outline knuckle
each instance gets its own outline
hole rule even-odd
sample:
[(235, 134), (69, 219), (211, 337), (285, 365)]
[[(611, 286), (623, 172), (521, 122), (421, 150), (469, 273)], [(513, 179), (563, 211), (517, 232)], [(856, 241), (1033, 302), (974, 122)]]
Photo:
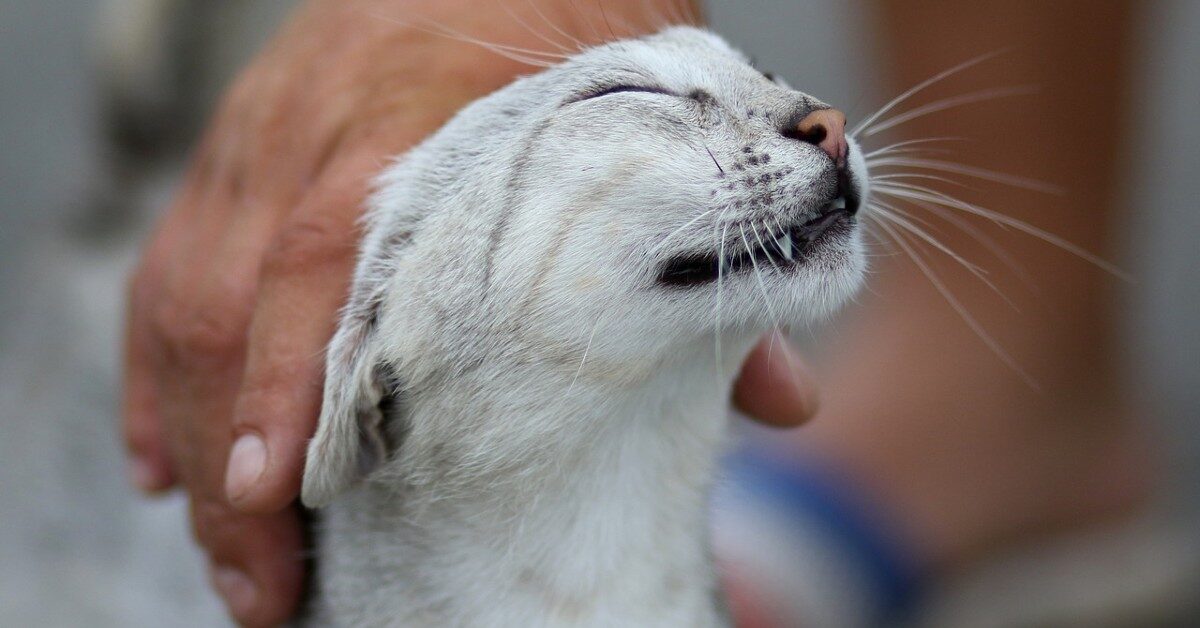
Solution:
[(217, 304), (207, 304), (189, 307), (182, 304), (178, 298), (167, 298), (156, 309), (153, 319), (156, 334), (170, 355), (182, 363), (200, 363), (217, 359), (226, 359), (236, 356), (245, 347), (247, 330), (240, 309)]
[(193, 536), (197, 542), (211, 552), (228, 552), (228, 546), (239, 538), (242, 525), (242, 516), (235, 512), (224, 502), (210, 498), (194, 497), (191, 504), (191, 527)]
[(339, 261), (352, 254), (353, 247), (344, 228), (329, 220), (309, 220), (297, 222), (283, 229), (268, 250), (263, 265), (263, 275), (278, 277), (303, 274)]

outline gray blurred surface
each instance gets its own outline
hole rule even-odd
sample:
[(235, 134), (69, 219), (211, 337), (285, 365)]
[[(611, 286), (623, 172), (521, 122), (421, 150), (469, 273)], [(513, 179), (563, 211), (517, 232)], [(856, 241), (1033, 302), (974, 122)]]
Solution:
[[(81, 228), (105, 182), (96, 86), (90, 60), (96, 4), (69, 0), (0, 0), (0, 293), (0, 626), (99, 626), (223, 625), (221, 610), (205, 584), (199, 554), (190, 547), (183, 504), (177, 497), (160, 502), (144, 502), (127, 489), (114, 428), (122, 281), (146, 222), (132, 219), (124, 229), (97, 237)], [(1200, 3), (1180, 0), (1155, 4), (1148, 21), (1141, 102), (1145, 134), (1129, 154), (1132, 213), (1128, 262), (1142, 280), (1130, 296), (1129, 321), (1136, 376), (1156, 408), (1148, 414), (1160, 424), (1173, 448), (1172, 479), (1184, 490), (1186, 507), (1196, 511), (1200, 496), (1200, 268), (1195, 242), (1200, 235), (1200, 171), (1200, 76), (1193, 64), (1200, 56)], [(848, 46), (861, 22), (856, 3), (811, 0), (799, 19), (797, 2), (758, 2), (754, 12), (735, 0), (715, 0), (710, 11), (715, 26), (769, 68), (809, 91), (860, 114), (880, 99), (868, 87), (870, 50)], [(253, 4), (254, 19), (236, 19), (237, 2), (221, 2), (212, 23), (223, 52), (203, 81), (216, 85), (254, 46), (256, 36), (286, 2)], [(146, 186), (146, 199), (128, 199), (151, 206), (168, 193), (170, 178)], [(207, 87), (196, 98), (209, 98)]]

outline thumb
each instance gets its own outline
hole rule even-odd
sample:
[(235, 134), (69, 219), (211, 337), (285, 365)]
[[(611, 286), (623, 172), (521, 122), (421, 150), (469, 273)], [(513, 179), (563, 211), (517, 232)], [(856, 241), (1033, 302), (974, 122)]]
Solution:
[(785, 335), (777, 330), (764, 337), (752, 351), (743, 366), (735, 385), (733, 396), (735, 405), (751, 417), (763, 424), (775, 427), (794, 427), (804, 424), (815, 415), (818, 407), (817, 392), (811, 373)]

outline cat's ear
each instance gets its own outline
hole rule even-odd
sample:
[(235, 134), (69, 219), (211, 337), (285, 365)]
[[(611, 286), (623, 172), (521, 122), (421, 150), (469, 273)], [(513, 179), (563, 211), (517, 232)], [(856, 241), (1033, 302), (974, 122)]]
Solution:
[(322, 406), (316, 434), (308, 447), (301, 496), (304, 505), (311, 508), (322, 507), (382, 464), (390, 453), (388, 421), (404, 421), (402, 408), (396, 403), (401, 385), (391, 368), (380, 360), (376, 335), (376, 313), (363, 311), (351, 303), (329, 348)]

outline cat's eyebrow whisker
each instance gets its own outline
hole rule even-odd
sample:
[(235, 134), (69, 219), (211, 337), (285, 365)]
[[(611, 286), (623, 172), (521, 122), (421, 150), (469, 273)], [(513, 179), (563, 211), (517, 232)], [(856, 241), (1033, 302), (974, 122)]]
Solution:
[(901, 198), (906, 198), (925, 201), (951, 209), (956, 209), (989, 219), (996, 223), (1013, 228), (1058, 247), (1093, 264), (1111, 274), (1126, 281), (1133, 281), (1129, 275), (1112, 264), (1076, 245), (1049, 232), (1022, 221), (992, 210), (969, 203), (923, 186), (893, 182), (875, 185), (875, 190), (880, 194)]
[(673, 25), (681, 23), (678, 17), (673, 17), (662, 10), (656, 3), (649, 2), (641, 4), (648, 19), (652, 20), (657, 30), (661, 30)]
[(917, 145), (937, 142), (960, 141), (966, 141), (966, 138), (949, 136), (943, 137), (935, 137), (915, 139), (897, 142), (871, 151), (864, 154), (864, 158), (868, 159), (890, 153), (895, 149)]
[[(678, 3), (682, 17), (681, 24), (695, 25), (700, 22), (699, 16), (694, 12), (691, 4), (686, 0), (682, 0)], [(675, 0), (671, 0), (672, 6), (676, 5)]]
[(1006, 97), (1036, 93), (1038, 90), (1037, 86), (1028, 85), (985, 89), (939, 100), (896, 115), (889, 119), (876, 123), (869, 127), (864, 128), (861, 133), (863, 137), (867, 137), (917, 118), (933, 113), (969, 104), (988, 101)]
[(865, 161), (871, 169), (887, 166), (902, 166), (910, 168), (930, 170), (959, 174), (1023, 189), (1049, 194), (1059, 195), (1063, 194), (1062, 188), (1045, 182), (966, 165), (941, 160), (911, 157), (884, 157)]
[(430, 34), (478, 46), (511, 60), (537, 67), (548, 68), (567, 58), (564, 54), (535, 50), (486, 41), (462, 33), (428, 18), (416, 17), (417, 22), (424, 22), (425, 25), (398, 19), (377, 13), (373, 13), (374, 17), (402, 26)]
[(546, 13), (542, 10), (534, 0), (525, 0), (531, 9), (532, 7), (534, 13), (538, 14), (538, 18), (558, 34), (563, 36), (569, 42), (575, 45), (575, 50), (567, 49), (571, 54), (580, 53), (589, 46), (577, 37), (564, 30), (550, 18), (546, 17)]
[(604, 0), (597, 0), (597, 4), (603, 21), (608, 30), (613, 42), (621, 38), (615, 33), (604, 5)]
[(911, 243), (899, 232), (886, 222), (880, 221), (875, 223), (886, 232), (895, 243), (903, 249), (908, 256), (965, 323), (1001, 361), (1021, 377), (1034, 390), (1040, 389), (1036, 382), (1003, 348), (982, 326), (969, 312), (965, 306), (956, 298), (937, 274), (919, 254)]
[(575, 11), (581, 22), (583, 22), (592, 33), (594, 37), (594, 45), (599, 45), (603, 44), (605, 40), (585, 13), (580, 9), (575, 0), (568, 0), (571, 7)]
[(855, 126), (849, 134), (852, 138), (857, 136), (862, 130), (867, 128), (882, 116), (912, 96), (930, 86), (971, 67), (1007, 52), (1003, 49), (978, 56), (939, 73), (921, 82), (897, 96)]
[(571, 56), (567, 54), (515, 46), (496, 42), (491, 42), (466, 34), (440, 23), (430, 20), (426, 20), (430, 25), (446, 35), (459, 38), (464, 42), (497, 48), (524, 55), (546, 57), (550, 59), (562, 60)]
[[(540, 30), (535, 28), (519, 15), (503, 0), (492, 0), (504, 11), (519, 25), (527, 31), (542, 41), (557, 49), (561, 52), (568, 55), (573, 54), (572, 50), (558, 41), (552, 39)], [(536, 6), (530, 0), (528, 4), (536, 10)]]
[(1016, 304), (986, 276), (986, 271), (976, 264), (970, 262), (912, 222), (915, 218), (895, 207), (875, 200), (872, 206), (883, 219), (890, 221), (898, 227), (905, 230), (936, 248), (961, 265), (978, 279), (986, 285), (1010, 306), (1015, 310), (1020, 311)]

